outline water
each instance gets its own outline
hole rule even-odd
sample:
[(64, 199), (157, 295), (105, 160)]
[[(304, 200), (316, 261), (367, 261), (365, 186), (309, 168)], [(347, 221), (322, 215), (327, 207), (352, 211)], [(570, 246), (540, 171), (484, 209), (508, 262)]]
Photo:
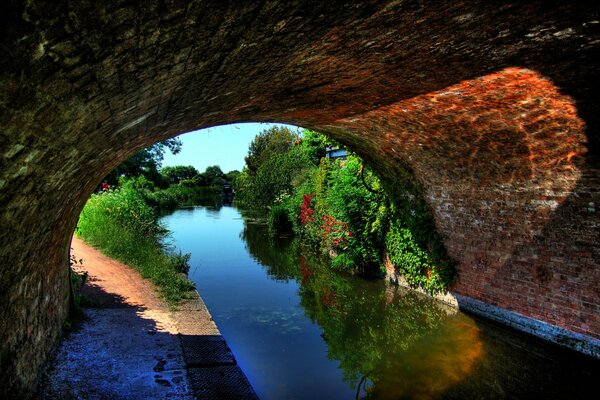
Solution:
[(285, 238), (271, 239), (260, 221), (242, 215), (236, 208), (214, 206), (180, 209), (162, 220), (171, 231), (174, 247), (192, 254), (190, 275), (239, 363), (261, 399), (384, 399), (585, 398), (596, 391), (595, 381), (600, 375), (600, 362), (543, 342), (495, 324), (469, 316), (403, 289), (390, 286), (381, 281), (371, 281), (332, 272), (312, 256), (303, 254), (293, 241)]

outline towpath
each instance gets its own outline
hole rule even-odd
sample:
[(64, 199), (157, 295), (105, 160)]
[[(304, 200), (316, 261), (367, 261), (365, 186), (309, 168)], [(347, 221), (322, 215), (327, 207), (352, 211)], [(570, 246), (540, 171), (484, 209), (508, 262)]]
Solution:
[(172, 311), (157, 297), (155, 287), (128, 266), (107, 257), (75, 237), (72, 243), (72, 254), (84, 264), (76, 268), (87, 272), (89, 276), (82, 291), (91, 306), (83, 308), (84, 317), (64, 339), (41, 387), (41, 397), (48, 399), (226, 399), (257, 399), (255, 394), (220, 333), (202, 300), (199, 296), (179, 306), (177, 311)]

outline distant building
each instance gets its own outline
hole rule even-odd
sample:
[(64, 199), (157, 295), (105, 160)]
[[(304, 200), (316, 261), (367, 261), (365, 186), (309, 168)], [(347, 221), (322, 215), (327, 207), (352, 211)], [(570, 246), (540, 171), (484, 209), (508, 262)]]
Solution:
[(347, 156), (347, 151), (338, 147), (337, 147), (330, 146), (326, 148), (326, 158), (331, 159), (340, 159), (345, 160)]

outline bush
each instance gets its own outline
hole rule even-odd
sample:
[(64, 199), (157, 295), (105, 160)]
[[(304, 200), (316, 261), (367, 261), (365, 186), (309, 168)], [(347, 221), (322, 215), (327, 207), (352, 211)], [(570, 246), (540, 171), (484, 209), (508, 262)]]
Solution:
[(374, 275), (381, 274), (384, 270), (383, 260), (387, 252), (392, 262), (412, 286), (420, 286), (431, 292), (444, 290), (452, 283), (455, 274), (452, 261), (448, 258), (441, 240), (437, 234), (428, 208), (422, 198), (421, 188), (410, 171), (402, 169), (394, 172), (393, 184), (385, 184), (375, 174), (365, 167), (363, 160), (355, 155), (350, 155), (344, 161), (321, 158), (318, 168), (316, 159), (323, 155), (324, 146), (329, 143), (323, 136), (309, 131), (303, 140), (292, 146), (279, 148), (276, 152), (261, 152), (252, 169), (243, 171), (236, 179), (236, 187), (240, 194), (238, 199), (245, 206), (260, 210), (268, 210), (269, 231), (287, 233), (291, 230), (309, 247), (320, 250), (331, 257), (333, 267), (359, 270), (365, 274)]
[(290, 220), (289, 216), (289, 212), (285, 204), (281, 203), (276, 204), (270, 209), (268, 217), (268, 228), (271, 233), (293, 233), (293, 224)]
[(435, 258), (435, 253), (427, 251), (417, 243), (410, 229), (402, 226), (400, 221), (395, 220), (386, 236), (386, 249), (391, 262), (411, 286), (420, 287), (431, 293), (445, 290), (452, 283), (455, 274), (452, 262), (447, 258)]
[(234, 185), (236, 192), (236, 202), (245, 207), (264, 212), (270, 208), (282, 197), (292, 195), (307, 179), (311, 179), (318, 164), (321, 156), (325, 154), (325, 143), (323, 135), (309, 131), (304, 131), (303, 138), (285, 128), (280, 128), (262, 131), (251, 144), (246, 162), (248, 166), (235, 178)]
[(176, 194), (170, 189), (158, 190), (153, 192), (149, 192), (144, 195), (147, 203), (161, 214), (174, 210), (179, 206), (179, 200)]
[[(324, 229), (328, 237), (332, 235), (326, 229), (331, 225), (330, 218), (334, 218), (339, 223), (336, 231), (340, 231), (340, 222), (345, 224), (345, 231), (351, 234), (344, 241), (344, 250), (347, 254), (352, 264), (364, 271), (374, 272), (383, 270), (382, 257), (384, 246), (384, 224), (380, 220), (387, 217), (385, 206), (381, 207), (384, 201), (384, 195), (370, 192), (363, 183), (361, 176), (362, 160), (355, 156), (349, 156), (346, 162), (341, 165), (334, 166), (330, 174), (329, 182), (323, 194), (323, 207), (326, 214), (322, 216)], [(380, 185), (378, 180), (370, 174), (371, 185), (378, 188)]]
[(144, 200), (143, 196), (134, 188), (135, 183), (132, 179), (131, 181), (123, 181), (122, 187), (114, 190), (93, 194), (86, 204), (81, 214), (79, 224), (79, 229), (83, 232), (89, 232), (107, 222), (115, 223), (129, 230), (148, 235), (153, 235), (165, 231), (158, 225), (156, 212)]
[(189, 261), (191, 257), (190, 253), (183, 254), (185, 253), (177, 252), (179, 253), (171, 253), (169, 258), (170, 266), (174, 271), (178, 273), (187, 275), (189, 271), (190, 266), (189, 265)]
[(161, 214), (172, 211), (179, 207), (189, 205), (195, 205), (209, 197), (211, 198), (220, 194), (221, 187), (202, 187), (186, 186), (183, 181), (179, 185), (175, 185), (165, 189), (153, 191), (144, 191), (143, 196), (147, 203)]
[(148, 278), (158, 286), (159, 293), (172, 307), (183, 299), (188, 297), (194, 288), (193, 284), (181, 273), (187, 273), (189, 255), (168, 253), (163, 250), (161, 240), (168, 232), (158, 224), (156, 211), (145, 202), (141, 193), (135, 187), (143, 183), (135, 180), (123, 181), (118, 189), (92, 195), (86, 204), (80, 216), (76, 233), (88, 243), (98, 248), (105, 254), (123, 262), (138, 270), (144, 278)]

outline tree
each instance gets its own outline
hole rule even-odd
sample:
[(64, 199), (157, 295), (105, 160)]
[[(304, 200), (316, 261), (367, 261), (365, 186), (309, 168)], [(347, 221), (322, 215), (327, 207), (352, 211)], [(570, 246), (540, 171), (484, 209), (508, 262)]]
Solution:
[(272, 206), (277, 199), (290, 194), (310, 176), (309, 171), (317, 167), (321, 158), (325, 156), (325, 151), (328, 141), (324, 135), (312, 131), (306, 130), (299, 134), (285, 127), (274, 127), (263, 131), (251, 142), (246, 160), (246, 167), (242, 173), (237, 176), (234, 183), (237, 195), (238, 202), (252, 208), (264, 210)]
[(222, 185), (226, 182), (225, 179), (225, 175), (222, 171), (220, 167), (215, 165), (216, 166), (211, 166), (207, 167), (205, 171), (201, 175), (200, 173), (199, 181), (203, 183), (202, 187), (203, 186), (217, 186)]
[(248, 154), (245, 158), (247, 168), (250, 175), (254, 175), (262, 163), (274, 154), (281, 154), (286, 152), (299, 138), (298, 134), (286, 127), (280, 126), (274, 126), (259, 133), (251, 143), (249, 147)]
[(175, 185), (184, 180), (190, 180), (196, 177), (200, 173), (192, 166), (168, 166), (161, 169), (160, 173), (169, 185)]
[(306, 151), (317, 164), (319, 163), (320, 159), (326, 156), (326, 147), (331, 146), (341, 147), (339, 144), (328, 138), (322, 134), (317, 132), (313, 131), (307, 129), (302, 132), (302, 145)]
[(158, 171), (164, 158), (165, 151), (169, 150), (173, 154), (178, 154), (181, 150), (182, 143), (180, 139), (176, 138), (170, 138), (143, 149), (138, 152), (114, 169), (104, 180), (111, 185), (117, 185), (120, 176), (129, 177), (144, 176), (158, 186), (164, 186), (164, 182), (162, 182), (162, 177)]
[(291, 194), (295, 186), (304, 180), (307, 171), (316, 167), (315, 162), (303, 146), (299, 145), (294, 145), (288, 151), (280, 153), (276, 152), (271, 152), (269, 157), (264, 160), (253, 175), (249, 174), (246, 169), (242, 173), (236, 180), (236, 193), (239, 193), (239, 199), (246, 205), (255, 209), (264, 210), (273, 205), (276, 199), (285, 194)]
[(225, 174), (225, 179), (227, 183), (233, 184), (236, 179), (241, 173), (241, 172), (237, 170), (233, 170), (228, 172)]

